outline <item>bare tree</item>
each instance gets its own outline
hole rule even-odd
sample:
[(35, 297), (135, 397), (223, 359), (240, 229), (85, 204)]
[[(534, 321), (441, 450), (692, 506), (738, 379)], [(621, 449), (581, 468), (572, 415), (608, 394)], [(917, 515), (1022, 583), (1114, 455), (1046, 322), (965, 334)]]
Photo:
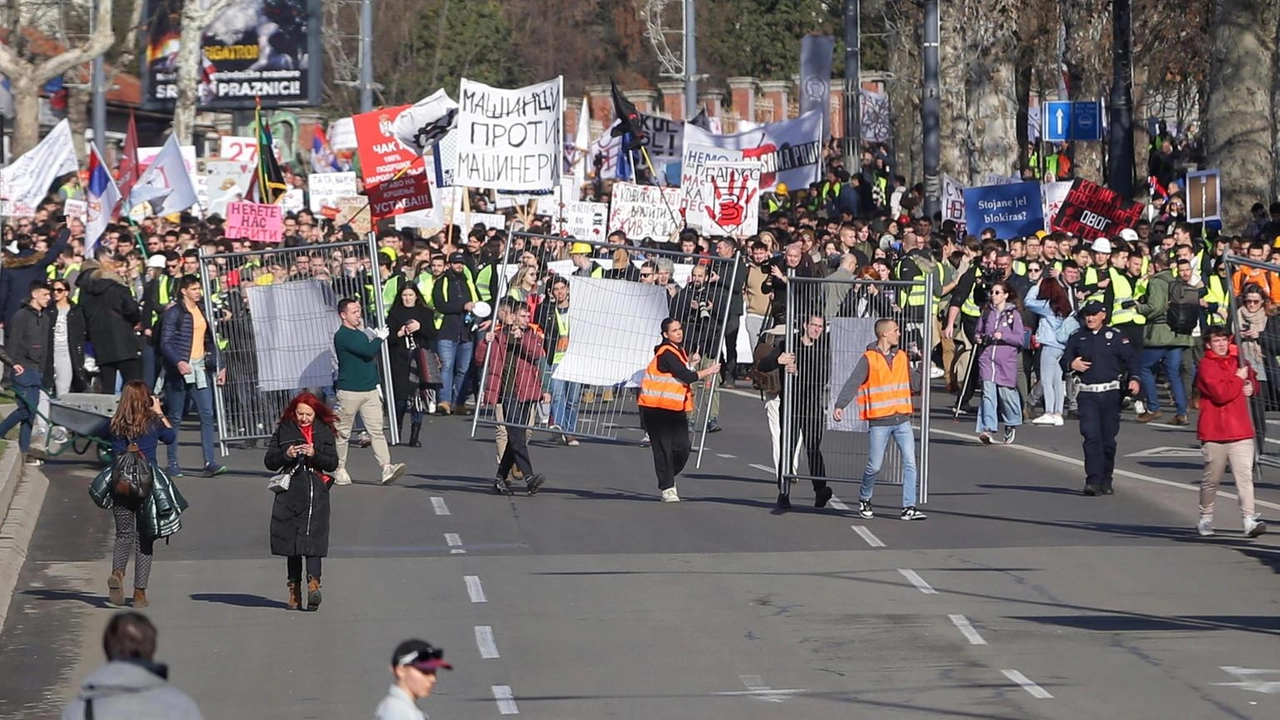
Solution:
[(177, 94), (174, 114), (173, 131), (181, 145), (192, 144), (194, 121), (197, 108), (199, 78), (202, 71), (202, 56), (201, 43), (204, 30), (236, 0), (186, 0), (183, 5), (180, 21), (180, 32), (177, 65), (176, 90)]
[(16, 1), (9, 3), (10, 23), (6, 42), (0, 44), (0, 72), (9, 77), (14, 103), (15, 116), (12, 142), (14, 154), (21, 154), (35, 145), (39, 138), (39, 92), (46, 82), (106, 52), (115, 41), (111, 20), (113, 8), (113, 0), (100, 0), (93, 33), (81, 44), (67, 47), (55, 55), (40, 57), (31, 46)]
[(1022, 0), (985, 0), (981, 11), (972, 13), (973, 22), (967, 29), (969, 35), (983, 39), (969, 71), (968, 100), (970, 115), (970, 132), (973, 150), (969, 157), (971, 173), (975, 181), (988, 175), (1010, 176), (1018, 173), (1017, 117), (1018, 113), (1015, 55), (1018, 42), (1017, 29)]
[(943, 140), (941, 147), (940, 170), (965, 186), (971, 185), (973, 180), (968, 160), (972, 147), (968, 117), (968, 104), (965, 90), (970, 62), (970, 46), (966, 38), (971, 37), (969, 26), (969, 3), (964, 0), (939, 3), (940, 23), (940, 39), (939, 68), (941, 95), (940, 129)]
[(887, 33), (888, 66), (892, 71), (892, 76), (886, 84), (892, 121), (895, 172), (904, 176), (911, 182), (923, 178), (921, 104), (921, 81), (924, 73), (920, 49), (923, 14), (919, 5), (912, 0), (893, 0), (884, 4), (884, 16)]
[[(1111, 0), (1067, 0), (1063, 7), (1063, 19), (1065, 30), (1064, 60), (1069, 80), (1068, 91), (1071, 100), (1101, 100), (1103, 93), (1103, 82), (1109, 82), (1111, 72)], [(1103, 167), (1101, 143), (1079, 142), (1073, 144), (1075, 175), (1101, 183)]]

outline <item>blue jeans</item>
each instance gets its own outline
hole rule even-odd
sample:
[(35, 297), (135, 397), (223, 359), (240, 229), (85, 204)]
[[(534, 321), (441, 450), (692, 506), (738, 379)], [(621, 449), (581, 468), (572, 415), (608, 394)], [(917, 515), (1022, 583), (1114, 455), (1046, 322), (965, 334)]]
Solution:
[(471, 363), (474, 347), (473, 342), (462, 342), (441, 339), (437, 341), (436, 350), (441, 362), (442, 385), (437, 401), (447, 403), (452, 407), (456, 404), (456, 400), (463, 398), (464, 382)]
[[(1021, 399), (1016, 387), (997, 386), (994, 381), (984, 380), (977, 422), (976, 432), (996, 432), (999, 428), (999, 420), (1003, 420), (1005, 427), (1019, 427), (1022, 423)], [(999, 409), (999, 418), (996, 416)]]
[[(213, 393), (213, 378), (211, 373), (205, 388), (201, 389), (194, 384), (187, 384), (182, 375), (167, 367), (164, 387), (166, 408), (166, 414), (175, 431), (179, 430), (182, 420), (185, 415), (188, 398), (192, 399), (196, 406), (199, 418), (202, 452), (205, 466), (215, 465), (216, 461), (214, 448), (216, 423)], [(166, 447), (169, 468), (179, 468), (177, 439)]]
[(1163, 363), (1165, 373), (1169, 381), (1177, 415), (1188, 415), (1188, 405), (1184, 387), (1181, 377), (1181, 363), (1184, 347), (1149, 347), (1144, 349), (1141, 357), (1142, 365), (1140, 377), (1144, 395), (1146, 399), (1148, 412), (1156, 412), (1160, 409), (1154, 370), (1157, 365)]
[(859, 494), (860, 500), (869, 501), (872, 497), (877, 476), (881, 468), (890, 437), (896, 442), (900, 452), (902, 465), (902, 503), (904, 508), (915, 506), (917, 497), (917, 472), (915, 460), (915, 445), (913, 431), (910, 421), (905, 420), (896, 425), (890, 426), (869, 426), (869, 439), (868, 463), (863, 476)]
[(40, 400), (40, 374), (37, 370), (25, 369), (21, 376), (15, 377), (13, 387), (14, 393), (21, 396), (14, 409), (0, 424), (0, 437), (6, 436), (11, 429), (20, 423), (19, 436), (19, 448), (24, 453), (29, 452), (32, 432), (35, 415), (32, 409), (37, 407)]
[[(578, 407), (582, 390), (581, 383), (550, 379), (549, 388), (551, 396), (551, 412), (552, 422), (560, 427), (565, 434), (572, 434), (576, 429), (578, 413)], [(556, 369), (552, 366), (551, 373)]]

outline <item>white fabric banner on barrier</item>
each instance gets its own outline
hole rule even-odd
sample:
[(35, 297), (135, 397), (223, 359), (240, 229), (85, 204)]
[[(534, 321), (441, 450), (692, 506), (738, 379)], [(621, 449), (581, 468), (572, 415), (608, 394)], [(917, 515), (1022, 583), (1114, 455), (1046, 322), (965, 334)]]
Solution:
[[(255, 353), (258, 365), (258, 390), (262, 392), (281, 391), (295, 391), (299, 388), (328, 386), (332, 384), (336, 362), (333, 349), (333, 337), (340, 324), (335, 310), (337, 299), (331, 284), (313, 280), (271, 285), (252, 285), (248, 287), (248, 299), (254, 310), (251, 317), (254, 335), (257, 340)], [(269, 339), (289, 338), (287, 347)]]
[[(552, 375), (554, 379), (606, 387), (621, 383), (636, 387), (653, 355), (654, 347), (659, 343), (661, 322), (669, 315), (669, 296), (661, 287), (622, 280), (576, 277), (572, 282), (573, 301), (570, 305), (569, 323), (572, 330), (570, 342), (564, 357)], [(627, 312), (618, 312), (618, 308), (626, 308)]]
[(828, 407), (824, 410), (828, 430), (865, 433), (869, 432), (869, 425), (859, 417), (857, 398), (846, 408), (842, 422), (836, 422), (831, 415), (835, 401), (869, 344), (875, 342), (874, 326), (878, 319), (872, 318), (828, 318), (831, 347), (831, 372), (828, 384)]

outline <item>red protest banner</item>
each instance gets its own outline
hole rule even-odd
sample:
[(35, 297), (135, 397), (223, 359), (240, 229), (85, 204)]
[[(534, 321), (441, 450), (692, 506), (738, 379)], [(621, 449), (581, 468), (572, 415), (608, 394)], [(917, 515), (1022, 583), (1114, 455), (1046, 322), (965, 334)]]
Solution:
[(370, 210), (374, 220), (433, 207), (423, 157), (401, 143), (394, 136), (392, 126), (397, 116), (409, 106), (400, 106), (357, 115), (352, 118), (357, 141), (364, 187), (370, 201)]
[(1113, 191), (1086, 180), (1077, 179), (1068, 192), (1052, 224), (1053, 229), (1067, 232), (1090, 241), (1103, 237), (1112, 238), (1118, 235), (1121, 229), (1134, 227), (1141, 214), (1143, 206), (1125, 199)]
[(226, 206), (225, 236), (229, 239), (246, 239), (256, 242), (277, 243), (283, 241), (283, 209), (280, 205), (243, 202), (229, 202)]

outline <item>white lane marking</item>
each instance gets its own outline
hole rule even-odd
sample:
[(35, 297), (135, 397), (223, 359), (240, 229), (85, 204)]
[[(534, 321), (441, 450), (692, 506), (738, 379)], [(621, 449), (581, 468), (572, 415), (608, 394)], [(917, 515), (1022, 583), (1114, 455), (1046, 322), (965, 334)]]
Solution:
[(472, 603), (487, 603), (487, 599), (484, 592), (479, 576), (469, 575), (464, 577), (469, 598)]
[(761, 396), (759, 391), (751, 391), (741, 390), (734, 388), (717, 387), (716, 390), (719, 393), (726, 393), (757, 400), (759, 400)]
[(517, 715), (519, 712), (512, 689), (508, 686), (504, 685), (496, 685), (491, 687), (492, 692), (499, 709), (500, 715)]
[(851, 529), (857, 534), (870, 546), (874, 548), (881, 548), (886, 547), (885, 543), (878, 538), (873, 532), (864, 526), (856, 525), (851, 525)]
[(1053, 699), (1052, 695), (1019, 671), (1015, 669), (1006, 669), (1001, 671), (1005, 676), (1028, 692), (1036, 699)]
[(726, 459), (735, 459), (736, 457), (735, 455), (726, 453), (717, 453), (718, 457)]
[(849, 511), (849, 506), (837, 497), (833, 495), (828, 504), (833, 508), (840, 511)]
[(438, 516), (447, 516), (451, 514), (443, 497), (431, 497), (430, 499), (434, 512)]
[[(1165, 486), (1198, 492), (1199, 484), (1186, 484), (1154, 477), (1121, 469), (1114, 469), (1114, 475)], [(1083, 467), (1083, 460), (1070, 457), (1028, 446), (1015, 444), (1007, 447), (1015, 451), (1023, 452), (1078, 467)], [(975, 445), (979, 444), (975, 438), (968, 434), (952, 432), (931, 427), (930, 433), (967, 441)], [(1255, 505), (1280, 510), (1280, 503), (1259, 500), (1255, 500)], [(1239, 497), (1220, 489), (1217, 496), (1235, 500)]]
[(949, 617), (952, 622), (972, 645), (988, 645), (987, 641), (974, 629), (970, 621), (964, 615), (956, 614), (950, 614)]
[(766, 702), (779, 703), (784, 702), (789, 696), (806, 691), (802, 689), (773, 689), (763, 684), (762, 676), (756, 675), (740, 675), (740, 679), (748, 690), (743, 691), (721, 692), (714, 694), (720, 696), (746, 696)]
[(1233, 687), (1244, 690), (1266, 694), (1280, 693), (1280, 681), (1261, 680), (1259, 676), (1280, 674), (1278, 670), (1248, 668), (1232, 666), (1222, 666), (1220, 669), (1236, 678), (1237, 682), (1225, 683), (1214, 683), (1215, 686)]
[(462, 542), (458, 533), (445, 533), (444, 535), (446, 543), (450, 548), (450, 554), (465, 554), (466, 550), (462, 546)]
[(898, 572), (906, 578), (909, 582), (923, 593), (932, 595), (938, 593), (934, 588), (917, 573), (913, 570), (909, 569), (898, 569)]
[(500, 657), (496, 644), (491, 626), (475, 626), (475, 639), (482, 658), (487, 659), (495, 659)]
[(753, 468), (768, 474), (774, 474), (775, 470), (771, 467), (760, 464), (749, 464), (749, 467)]

